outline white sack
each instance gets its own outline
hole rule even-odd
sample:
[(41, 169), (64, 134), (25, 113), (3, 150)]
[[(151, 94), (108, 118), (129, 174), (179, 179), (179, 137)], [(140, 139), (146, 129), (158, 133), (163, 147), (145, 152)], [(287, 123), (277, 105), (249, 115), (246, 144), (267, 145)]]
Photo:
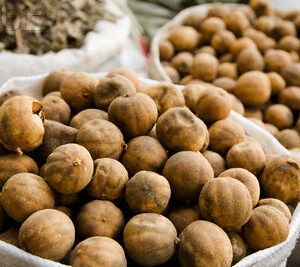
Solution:
[[(96, 23), (94, 30), (88, 33), (85, 38), (83, 46), (79, 49), (65, 49), (57, 53), (50, 52), (40, 56), (7, 52), (0, 53), (0, 86), (10, 78), (18, 76), (30, 76), (49, 72), (56, 69), (60, 69), (64, 68), (74, 72), (80, 71), (93, 72), (107, 71), (117, 67), (128, 67), (142, 74), (145, 72), (146, 64), (146, 60), (142, 53), (138, 43), (137, 32), (137, 25), (131, 15), (126, 5), (126, 1), (122, 0), (108, 0), (106, 4), (106, 9), (117, 17), (116, 23), (102, 20)], [(136, 38), (130, 38), (134, 33)]]
[[(295, 245), (300, 231), (300, 204), (298, 204), (291, 221), (289, 235), (286, 241), (271, 248), (260, 251), (245, 258), (234, 266), (238, 267), (255, 266), (259, 267), (284, 266), (287, 259)], [(30, 267), (45, 267), (64, 266), (64, 265), (47, 260), (34, 256), (4, 242), (0, 241), (0, 266), (5, 267), (23, 266)], [(262, 146), (265, 152), (282, 155), (289, 153), (272, 135), (255, 124), (233, 111), (231, 111), (230, 118), (240, 123), (248, 135), (249, 135), (256, 139)], [(0, 88), (0, 94), (9, 90), (16, 89), (22, 89), (38, 99), (42, 99), (41, 91), (43, 81), (47, 74), (30, 77), (20, 77), (11, 79)], [(158, 82), (145, 78), (141, 78), (142, 86), (144, 87), (152, 85)], [(106, 73), (99, 73), (97, 74), (92, 74), (96, 77), (103, 77)], [(177, 86), (182, 90), (183, 86)]]

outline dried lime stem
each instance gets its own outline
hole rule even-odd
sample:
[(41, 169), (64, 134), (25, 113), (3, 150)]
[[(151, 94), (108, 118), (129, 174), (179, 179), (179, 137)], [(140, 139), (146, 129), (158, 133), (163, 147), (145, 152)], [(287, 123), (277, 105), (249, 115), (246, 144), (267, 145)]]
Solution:
[(19, 155), (23, 155), (23, 152), (19, 146), (16, 150), (16, 151)]
[(80, 166), (81, 164), (81, 160), (80, 159), (76, 159), (73, 163), (74, 166)]

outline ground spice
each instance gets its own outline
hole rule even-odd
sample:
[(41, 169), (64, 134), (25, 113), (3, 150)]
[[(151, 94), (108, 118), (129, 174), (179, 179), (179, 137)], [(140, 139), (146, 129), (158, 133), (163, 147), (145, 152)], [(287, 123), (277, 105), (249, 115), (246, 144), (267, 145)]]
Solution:
[(100, 19), (105, 17), (106, 13), (104, 6), (106, 0), (8, 0), (0, 0), (0, 51), (6, 50), (18, 53), (25, 53), (39, 55), (46, 53), (50, 51), (57, 52), (66, 48), (77, 48), (82, 46), (86, 34), (94, 28), (96, 22)]

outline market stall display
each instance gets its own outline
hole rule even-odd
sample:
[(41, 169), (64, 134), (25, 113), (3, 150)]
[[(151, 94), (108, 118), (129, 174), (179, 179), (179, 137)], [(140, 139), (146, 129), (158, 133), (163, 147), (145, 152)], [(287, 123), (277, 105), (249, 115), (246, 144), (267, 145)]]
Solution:
[(223, 4), (203, 5), (183, 10), (174, 18), (174, 14), (187, 6), (198, 4), (204, 0), (149, 1), (135, 0), (128, 1), (146, 24), (149, 34), (166, 19), (173, 19), (160, 29), (153, 40), (149, 68), (153, 80), (142, 78), (147, 56), (145, 37), (125, 0), (21, 1), (2, 2), (0, 25), (0, 121), (0, 266), (44, 266), (110, 266), (115, 267), (138, 266), (192, 266), (284, 267), (300, 235), (300, 124), (299, 39), (300, 11), (274, 10), (269, 0), (251, 0), (248, 5)]

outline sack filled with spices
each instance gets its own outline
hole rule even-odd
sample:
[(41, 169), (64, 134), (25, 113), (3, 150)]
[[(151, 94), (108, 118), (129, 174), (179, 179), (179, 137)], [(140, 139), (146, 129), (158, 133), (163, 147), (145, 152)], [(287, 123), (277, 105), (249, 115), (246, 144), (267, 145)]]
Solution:
[(94, 72), (124, 64), (135, 64), (123, 59), (123, 53), (124, 49), (131, 51), (132, 56), (137, 58), (136, 62), (143, 62), (131, 67), (135, 69), (144, 68), (145, 61), (138, 43), (139, 31), (130, 14), (125, 1), (119, 0), (108, 1), (104, 0), (77, 0), (73, 1), (45, 0), (8, 1), (0, 0), (1, 6), (0, 14), (1, 18), (0, 23), (0, 85), (13, 76), (25, 76), (43, 73), (59, 68), (63, 68), (75, 71), (85, 71)]

